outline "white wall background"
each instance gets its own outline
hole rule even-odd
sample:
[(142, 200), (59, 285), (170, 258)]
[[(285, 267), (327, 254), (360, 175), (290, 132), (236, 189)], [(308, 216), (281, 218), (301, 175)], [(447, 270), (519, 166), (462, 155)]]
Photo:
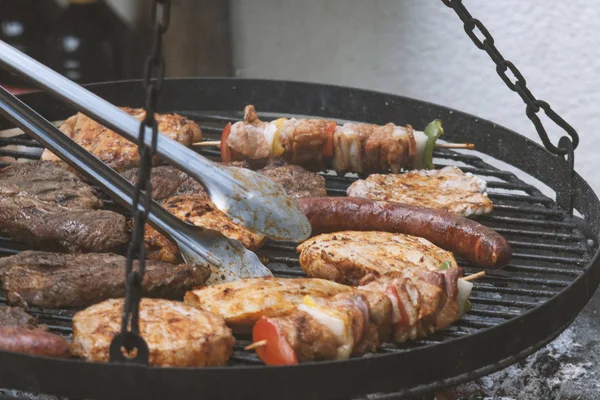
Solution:
[[(345, 85), (396, 93), (444, 105), (489, 119), (532, 138), (537, 138), (536, 132), (524, 113), (525, 106), (516, 93), (511, 92), (497, 76), (493, 64), (486, 54), (475, 47), (463, 31), (461, 20), (438, 0), (232, 0), (232, 23), (236, 76), (310, 81)], [(474, 16), (484, 22), (496, 40), (496, 44), (505, 57), (514, 62), (526, 78), (529, 86), (538, 98), (545, 100), (580, 132), (581, 143), (576, 153), (576, 169), (600, 192), (600, 161), (595, 155), (600, 146), (600, 115), (598, 108), (600, 101), (600, 0), (505, 0), (487, 1), (464, 0)], [(549, 131), (557, 139), (559, 131), (553, 128)]]

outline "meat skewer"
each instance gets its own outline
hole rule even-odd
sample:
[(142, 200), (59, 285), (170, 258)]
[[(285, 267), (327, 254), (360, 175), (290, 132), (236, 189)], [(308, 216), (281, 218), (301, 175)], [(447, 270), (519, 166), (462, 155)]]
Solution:
[[(290, 164), (297, 164), (312, 170), (323, 169), (325, 165), (330, 163), (338, 174), (342, 175), (347, 172), (370, 173), (391, 171), (397, 173), (404, 169), (433, 168), (432, 153), (438, 138), (444, 133), (440, 120), (435, 120), (427, 126), (424, 132), (416, 131), (409, 125), (402, 127), (391, 123), (381, 126), (363, 123), (347, 123), (339, 126), (334, 121), (323, 119), (311, 119), (281, 118), (267, 123), (260, 121), (253, 106), (249, 105), (244, 108), (244, 120), (225, 126), (220, 141), (203, 142), (195, 143), (204, 146), (219, 145), (223, 162), (246, 161), (256, 165), (264, 164), (267, 160), (280, 157)], [(443, 148), (474, 148), (473, 144), (448, 144), (439, 146)]]
[[(313, 352), (312, 357), (308, 359), (305, 351), (300, 358), (296, 349), (301, 348), (298, 338), (303, 336), (302, 329), (315, 331), (315, 321), (311, 321), (309, 316), (304, 315), (304, 320), (300, 322), (301, 318), (301, 310), (296, 310), (279, 316), (271, 317), (263, 316), (254, 327), (253, 343), (245, 347), (246, 351), (255, 350), (267, 365), (281, 365), (296, 364), (300, 361), (308, 361), (319, 357), (326, 358), (326, 354)], [(447, 310), (433, 317), (421, 317), (422, 322), (429, 319), (428, 325), (422, 323), (412, 329), (404, 323), (395, 322), (394, 327), (394, 339), (398, 342), (402, 342), (408, 339), (411, 334), (414, 336), (426, 329), (430, 331), (449, 325), (454, 319), (444, 320), (440, 316), (448, 315)], [(402, 303), (398, 294), (398, 287), (404, 288), (405, 286), (399, 285), (396, 278), (396, 286), (390, 285), (386, 291), (390, 298), (394, 314), (399, 311), (398, 304), (403, 304), (403, 312), (406, 313), (406, 302)], [(366, 351), (371, 351), (386, 340), (387, 335), (373, 337), (372, 335), (362, 343), (371, 343), (371, 348), (359, 347), (352, 353), (356, 355)], [(462, 281), (475, 280), (486, 273), (482, 272), (459, 279), (458, 284), (461, 285)], [(335, 308), (331, 301), (321, 300), (328, 308)], [(315, 300), (310, 300), (302, 306), (313, 304)], [(311, 329), (300, 325), (309, 323)], [(459, 315), (465, 314), (466, 310), (460, 310)], [(367, 284), (366, 289), (370, 290), (374, 288)], [(336, 296), (348, 296), (348, 293)], [(391, 311), (383, 311), (389, 315)], [(313, 349), (319, 349), (316, 345)], [(324, 311), (322, 307), (319, 311)], [(372, 321), (376, 320), (371, 317)]]
[(459, 278), (462, 272), (459, 268), (451, 267), (446, 270), (429, 270), (419, 267), (408, 267), (355, 288), (320, 279), (296, 278), (292, 279), (272, 278), (259, 278), (242, 280), (198, 289), (188, 292), (185, 297), (185, 302), (197, 308), (223, 316), (227, 324), (236, 332), (244, 332), (253, 326), (253, 342), (267, 341), (263, 348), (257, 348), (259, 355), (268, 365), (277, 365), (324, 359), (344, 359), (352, 355), (375, 350), (379, 345), (393, 337), (395, 341), (401, 342), (421, 336), (446, 327), (461, 317), (469, 308), (468, 298), (472, 284)]

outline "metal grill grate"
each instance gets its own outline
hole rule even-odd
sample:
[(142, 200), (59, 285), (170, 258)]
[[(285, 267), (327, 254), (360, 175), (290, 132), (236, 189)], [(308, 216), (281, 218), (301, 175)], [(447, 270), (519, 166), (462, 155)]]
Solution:
[[(449, 328), (423, 339), (412, 341), (403, 345), (386, 344), (378, 351), (384, 353), (408, 351), (412, 348), (438, 343), (458, 337), (462, 337), (503, 323), (546, 301), (567, 286), (585, 270), (595, 249), (595, 244), (587, 239), (580, 229), (552, 199), (546, 196), (537, 188), (520, 180), (514, 173), (497, 169), (477, 156), (448, 150), (441, 150), (434, 153), (437, 167), (456, 164), (465, 172), (470, 172), (488, 181), (488, 193), (495, 206), (493, 214), (480, 217), (479, 221), (505, 236), (513, 248), (513, 259), (509, 265), (499, 271), (488, 272), (484, 278), (475, 282), (471, 299), (473, 307), (470, 313)], [(269, 242), (257, 252), (276, 276), (294, 277), (305, 275), (299, 267), (294, 243)], [(243, 116), (239, 113), (182, 113), (195, 120), (201, 125), (206, 140), (218, 140), (224, 123), (238, 121)], [(41, 146), (23, 135), (6, 138), (0, 137), (0, 160), (4, 157), (34, 159), (39, 157), (39, 151), (31, 151)], [(53, 331), (67, 336), (71, 334), (71, 322), (72, 310), (50, 310), (32, 309), (34, 314)], [(250, 337), (239, 337), (230, 364), (237, 365), (253, 365), (262, 363), (253, 352), (244, 352), (243, 347), (250, 343)], [(330, 196), (345, 195), (346, 188), (357, 178), (339, 177), (326, 173), (327, 190)], [(8, 256), (24, 250), (27, 246), (0, 237), (0, 256)], [(218, 149), (198, 149), (201, 154), (215, 160), (220, 158)], [(459, 258), (459, 264), (465, 268), (465, 274), (474, 273), (479, 269)], [(30, 149), (26, 153), (23, 149), (7, 150), (2, 146), (25, 146)], [(114, 207), (108, 198), (106, 202), (108, 207)], [(0, 162), (0, 167), (5, 166), (8, 162)]]

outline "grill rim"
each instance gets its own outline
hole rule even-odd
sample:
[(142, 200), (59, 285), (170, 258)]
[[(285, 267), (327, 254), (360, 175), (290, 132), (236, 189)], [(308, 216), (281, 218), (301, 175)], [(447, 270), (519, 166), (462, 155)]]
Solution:
[[(493, 336), (499, 337), (503, 350), (496, 350), (494, 354), (516, 349), (526, 351), (530, 348), (522, 342), (542, 343), (561, 332), (586, 304), (600, 282), (600, 249), (578, 278), (547, 301), (502, 324), (468, 335), (394, 354), (385, 354), (339, 362), (323, 362), (284, 367), (244, 366), (193, 369), (126, 366), (89, 363), (81, 360), (60, 360), (0, 352), (0, 386), (77, 397), (120, 397), (124, 395), (143, 398), (166, 394), (174, 396), (201, 392), (210, 397), (222, 397), (224, 388), (231, 390), (230, 395), (265, 396), (286, 388), (287, 398), (307, 398), (311, 389), (302, 383), (306, 380), (319, 390), (319, 397), (341, 397), (379, 392), (391, 392), (416, 394), (461, 382), (458, 375), (441, 381), (433, 372), (443, 376), (442, 371), (436, 371), (429, 363), (439, 361), (442, 348), (463, 348), (469, 352), (468, 342), (480, 342), (479, 346), (471, 346), (470, 351), (488, 359), (499, 358), (486, 352), (484, 344)], [(309, 99), (328, 91), (349, 94), (360, 99), (357, 104), (374, 97), (379, 103), (391, 100), (418, 128), (432, 118), (442, 118), (449, 133), (446, 138), (461, 140), (461, 135), (483, 129), (472, 126), (486, 127), (496, 135), (480, 135), (462, 139), (476, 143), (479, 150), (523, 170), (559, 192), (567, 163), (552, 155), (535, 142), (495, 124), (458, 111), (409, 98), (365, 90), (296, 82), (233, 79), (229, 78), (207, 79), (167, 79), (164, 98), (177, 99), (167, 109), (174, 110), (193, 109), (189, 105), (199, 98), (199, 92), (208, 99), (212, 90), (219, 88), (220, 93), (243, 86), (237, 97), (243, 98), (243, 103), (255, 103), (258, 110), (273, 112), (295, 106), (267, 98), (264, 104), (244, 96), (244, 91), (259, 85), (261, 94), (274, 90), (283, 97), (309, 91)], [(576, 194), (574, 205), (586, 218), (595, 240), (600, 220), (600, 202), (587, 183), (577, 173), (572, 184)], [(87, 86), (94, 91), (133, 106), (142, 99), (141, 81), (124, 81)], [(504, 153), (502, 158), (491, 153), (491, 142), (508, 138), (526, 145), (528, 155), (535, 154), (536, 163), (523, 163), (518, 152)], [(70, 109), (50, 106), (38, 92), (20, 97), (44, 115), (62, 112), (63, 117), (72, 113)], [(407, 377), (417, 370), (426, 371), (438, 382), (425, 386)], [(476, 368), (469, 368), (458, 360), (449, 360), (454, 370), (475, 373)], [(375, 122), (387, 118), (380, 113), (361, 118)], [(315, 116), (332, 116), (326, 109), (324, 115), (317, 112), (301, 112)], [(524, 168), (504, 159), (510, 156), (528, 168)], [(510, 341), (511, 331), (526, 336)], [(331, 98), (334, 105), (342, 104), (337, 112), (342, 112), (347, 101), (336, 102)], [(535, 332), (543, 321), (548, 323), (546, 330)], [(482, 363), (489, 367), (500, 360)], [(542, 177), (534, 171), (547, 170)], [(404, 121), (400, 118), (390, 118), (389, 121)], [(524, 353), (512, 362), (528, 355)], [(188, 105), (178, 104), (185, 99)], [(410, 114), (415, 108), (421, 112)], [(241, 385), (227, 385), (233, 381)], [(136, 380), (144, 386), (133, 384)], [(466, 379), (477, 377), (470, 374)], [(181, 97), (173, 97), (177, 92)]]

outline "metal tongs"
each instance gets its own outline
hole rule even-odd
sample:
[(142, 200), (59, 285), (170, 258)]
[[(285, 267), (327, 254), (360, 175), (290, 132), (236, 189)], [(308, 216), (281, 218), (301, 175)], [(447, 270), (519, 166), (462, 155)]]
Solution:
[[(164, 135), (158, 135), (157, 154), (204, 184), (214, 204), (235, 222), (275, 240), (303, 241), (310, 235), (310, 224), (293, 199), (286, 195), (282, 187), (266, 177), (246, 169), (217, 165)], [(272, 275), (255, 254), (245, 249), (239, 242), (226, 238), (218, 232), (190, 225), (173, 216), (154, 201), (148, 219), (150, 224), (176, 241), (185, 260), (189, 263), (206, 261), (218, 268), (215, 275), (222, 280), (231, 280), (245, 277)], [(50, 123), (3, 88), (0, 92), (0, 112), (77, 170), (94, 180), (119, 202), (131, 207), (134, 191), (133, 185), (57, 129)], [(139, 121), (99, 97), (6, 44), (0, 40), (0, 64), (11, 71), (45, 89), (50, 93), (135, 143), (138, 135)], [(146, 144), (150, 146), (151, 132), (146, 135)]]

